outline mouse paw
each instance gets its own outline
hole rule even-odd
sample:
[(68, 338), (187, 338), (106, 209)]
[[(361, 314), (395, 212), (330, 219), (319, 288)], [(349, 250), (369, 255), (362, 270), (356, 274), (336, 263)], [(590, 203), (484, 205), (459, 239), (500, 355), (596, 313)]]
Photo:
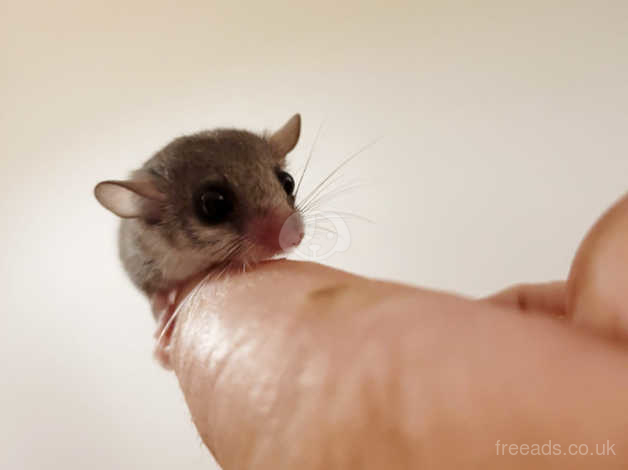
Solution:
[(178, 293), (178, 289), (174, 288), (167, 291), (161, 291), (156, 293), (151, 296), (151, 305), (154, 316), (157, 322), (157, 326), (154, 335), (157, 341), (154, 350), (153, 354), (155, 358), (165, 369), (172, 370), (170, 355), (171, 349), (170, 342), (175, 323), (173, 316), (176, 310), (176, 301)]

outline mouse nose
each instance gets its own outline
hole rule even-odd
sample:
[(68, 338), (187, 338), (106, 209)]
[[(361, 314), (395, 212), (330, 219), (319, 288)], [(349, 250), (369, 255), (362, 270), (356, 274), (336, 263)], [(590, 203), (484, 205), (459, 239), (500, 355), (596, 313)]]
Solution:
[(251, 221), (248, 232), (251, 239), (255, 242), (275, 252), (286, 251), (300, 244), (304, 236), (304, 228), (302, 219), (299, 213), (294, 211), (270, 211), (258, 216)]
[(298, 246), (304, 238), (304, 229), (302, 220), (298, 213), (295, 212), (290, 216), (285, 221), (280, 232), (279, 239), (280, 246), (285, 250)]

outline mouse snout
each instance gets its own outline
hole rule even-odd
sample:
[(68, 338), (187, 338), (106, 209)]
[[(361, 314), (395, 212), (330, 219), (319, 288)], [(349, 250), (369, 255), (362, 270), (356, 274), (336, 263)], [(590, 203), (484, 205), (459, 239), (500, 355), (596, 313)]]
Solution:
[(251, 221), (248, 232), (251, 239), (255, 242), (276, 253), (288, 250), (300, 244), (304, 236), (304, 227), (302, 219), (298, 212), (290, 211), (272, 211), (258, 216)]
[(303, 239), (305, 234), (304, 231), (304, 226), (300, 213), (294, 212), (283, 222), (279, 237), (279, 241), (280, 245), (283, 250), (288, 250), (299, 245)]

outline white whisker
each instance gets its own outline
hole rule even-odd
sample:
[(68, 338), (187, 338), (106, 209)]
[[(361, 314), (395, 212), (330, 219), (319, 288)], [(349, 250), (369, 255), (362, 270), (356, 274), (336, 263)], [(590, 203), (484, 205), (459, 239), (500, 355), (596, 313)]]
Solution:
[(362, 188), (366, 186), (366, 183), (353, 183), (355, 184), (350, 184), (331, 190), (326, 193), (320, 193), (317, 198), (312, 199), (306, 208), (303, 209), (307, 211), (318, 209), (324, 203), (326, 203), (341, 196), (348, 194), (354, 190)]
[(300, 187), (310, 163), (311, 159), (312, 159), (315, 146), (322, 131), (325, 121), (323, 120), (319, 126), (311, 147), (305, 164), (302, 172), (300, 176), (295, 190), (294, 196), (295, 200), (299, 192)]
[(200, 290), (206, 283), (210, 277), (212, 273), (208, 273), (195, 287), (191, 292), (187, 294), (185, 298), (180, 302), (175, 311), (170, 318), (166, 323), (161, 332), (157, 340), (157, 344), (160, 344), (162, 340), (166, 333), (177, 317), (182, 308), (194, 299)]
[(372, 141), (355, 152), (342, 162), (330, 173), (307, 195), (302, 204), (305, 204), (314, 193), (324, 184), (331, 178), (335, 175), (343, 168), (354, 159), (376, 143), (381, 139), (381, 137)]

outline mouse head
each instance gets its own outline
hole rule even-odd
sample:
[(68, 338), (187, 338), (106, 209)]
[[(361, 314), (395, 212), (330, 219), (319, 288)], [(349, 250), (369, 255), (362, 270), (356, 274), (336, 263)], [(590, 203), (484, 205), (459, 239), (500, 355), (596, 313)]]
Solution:
[(276, 132), (262, 136), (236, 129), (219, 129), (177, 138), (157, 153), (126, 181), (105, 181), (96, 186), (95, 195), (102, 205), (122, 218), (135, 219), (149, 232), (165, 242), (164, 249), (178, 249), (181, 256), (178, 262), (185, 262), (185, 253), (206, 261), (207, 266), (231, 262), (240, 264), (256, 262), (282, 252), (299, 244), (303, 237), (303, 223), (294, 201), (295, 181), (285, 170), (286, 156), (295, 146), (299, 138), (301, 121), (298, 113)]

